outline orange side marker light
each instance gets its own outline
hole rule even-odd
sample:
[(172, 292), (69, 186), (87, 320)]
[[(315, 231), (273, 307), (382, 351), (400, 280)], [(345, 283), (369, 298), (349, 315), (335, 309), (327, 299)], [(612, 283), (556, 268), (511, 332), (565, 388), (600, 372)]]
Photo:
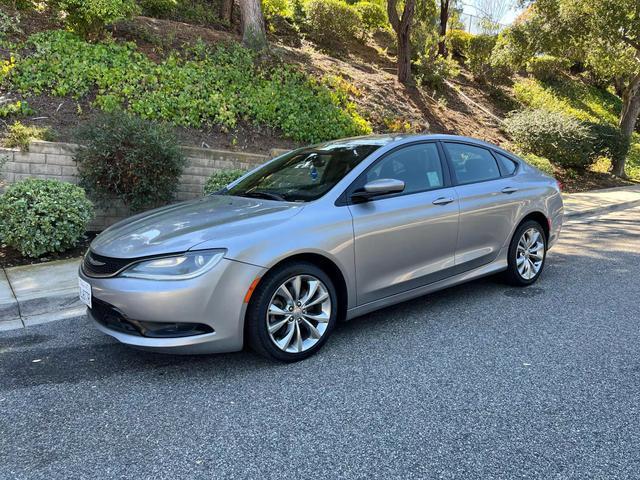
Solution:
[(249, 303), (251, 297), (261, 278), (257, 276), (251, 284), (244, 298), (244, 303)]

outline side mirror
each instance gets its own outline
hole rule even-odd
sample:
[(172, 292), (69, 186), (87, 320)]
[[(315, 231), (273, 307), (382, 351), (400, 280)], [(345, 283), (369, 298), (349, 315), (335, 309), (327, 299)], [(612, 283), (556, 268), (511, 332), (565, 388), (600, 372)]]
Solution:
[(382, 195), (402, 192), (405, 187), (404, 181), (395, 179), (378, 179), (367, 183), (360, 189), (353, 192), (351, 196), (353, 200), (360, 201), (366, 201), (371, 198)]

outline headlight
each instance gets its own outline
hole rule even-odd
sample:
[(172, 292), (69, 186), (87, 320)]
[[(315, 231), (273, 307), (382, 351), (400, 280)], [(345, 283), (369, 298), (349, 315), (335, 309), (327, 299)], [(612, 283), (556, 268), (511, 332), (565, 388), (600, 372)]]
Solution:
[(225, 250), (208, 250), (206, 251), (200, 251), (188, 252), (184, 254), (161, 257), (136, 263), (124, 271), (120, 275), (124, 277), (158, 280), (180, 280), (194, 278), (206, 272), (212, 268), (223, 258)]

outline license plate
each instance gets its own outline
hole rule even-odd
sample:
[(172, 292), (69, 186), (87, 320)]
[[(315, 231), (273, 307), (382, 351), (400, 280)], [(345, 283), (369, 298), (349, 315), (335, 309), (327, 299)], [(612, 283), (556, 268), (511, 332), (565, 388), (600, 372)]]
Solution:
[(80, 278), (79, 279), (79, 297), (82, 303), (86, 304), (90, 308), (92, 308), (92, 292), (91, 285), (87, 282)]

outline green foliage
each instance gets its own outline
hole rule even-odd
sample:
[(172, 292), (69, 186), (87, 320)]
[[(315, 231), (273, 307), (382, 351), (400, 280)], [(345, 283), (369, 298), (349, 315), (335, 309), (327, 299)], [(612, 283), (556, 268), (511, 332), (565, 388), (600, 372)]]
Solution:
[(3, 145), (8, 148), (19, 148), (24, 151), (29, 150), (29, 145), (32, 140), (45, 140), (50, 141), (54, 139), (52, 131), (48, 128), (44, 127), (38, 127), (25, 125), (18, 121), (15, 121), (8, 129), (3, 141)]
[(469, 50), (473, 34), (470, 33), (464, 30), (452, 29), (447, 32), (446, 37), (448, 48), (454, 57), (461, 59), (467, 59), (469, 55)]
[(434, 57), (424, 56), (420, 56), (418, 60), (415, 64), (415, 72), (416, 78), (419, 84), (427, 86), (434, 89), (439, 89), (444, 85), (444, 81), (450, 78), (454, 78), (460, 74), (460, 68), (457, 62), (450, 56), (446, 57), (438, 56)]
[(354, 7), (351, 6), (341, 0), (312, 0), (306, 5), (307, 25), (310, 37), (320, 46), (332, 50), (345, 50), (345, 44), (355, 37), (360, 24), (360, 18)]
[(467, 59), (467, 64), (474, 77), (480, 80), (488, 80), (491, 76), (491, 54), (496, 42), (496, 36), (483, 34), (481, 35), (474, 35), (470, 38)]
[(58, 8), (65, 12), (65, 21), (69, 27), (84, 37), (90, 39), (95, 39), (102, 35), (105, 26), (118, 20), (130, 17), (139, 12), (138, 6), (135, 0), (58, 0), (57, 3)]
[(387, 15), (385, 9), (380, 4), (368, 1), (363, 1), (356, 3), (354, 7), (360, 18), (363, 36), (367, 33), (371, 33), (388, 25)]
[(292, 13), (288, 0), (262, 0), (262, 6), (263, 14), (268, 23), (270, 21), (276, 16), (283, 17), (290, 17)]
[(505, 119), (505, 129), (510, 135), (523, 152), (545, 157), (564, 166), (573, 167), (586, 167), (593, 160), (594, 140), (590, 128), (574, 118), (561, 113), (537, 109), (539, 110), (526, 110), (512, 114)]
[(204, 193), (208, 194), (216, 192), (220, 190), (247, 172), (237, 169), (230, 169), (228, 170), (224, 170), (213, 173), (207, 180), (204, 186)]
[(8, 35), (21, 33), (20, 24), (20, 15), (11, 16), (0, 9), (0, 39), (4, 38)]
[(561, 77), (562, 73), (566, 72), (571, 66), (572, 62), (565, 58), (556, 57), (551, 55), (540, 55), (534, 57), (527, 61), (526, 66), (526, 71), (534, 77), (539, 80), (548, 82)]
[(171, 19), (198, 25), (208, 25), (221, 23), (221, 20), (218, 15), (218, 8), (205, 0), (178, 0), (176, 7), (171, 13)]
[(14, 102), (7, 102), (0, 105), (0, 118), (6, 117), (10, 115), (16, 115), (23, 116), (33, 114), (33, 110), (31, 109), (26, 101), (18, 100)]
[(533, 57), (526, 31), (519, 25), (514, 25), (499, 33), (495, 45), (491, 53), (491, 57), (490, 62), (493, 67), (501, 70), (509, 74), (522, 70), (529, 59)]
[(547, 158), (543, 157), (530, 153), (521, 155), (524, 160), (529, 164), (535, 167), (545, 173), (552, 176), (554, 175), (554, 168), (551, 162)]
[(25, 256), (38, 257), (50, 252), (61, 252), (76, 245), (93, 215), (93, 207), (86, 197), (83, 189), (72, 184), (54, 180), (26, 179), (10, 186), (0, 198), (0, 237), (4, 243), (16, 249)]
[(623, 135), (621, 131), (616, 125), (604, 123), (591, 123), (589, 125), (594, 141), (594, 153), (597, 155), (602, 155), (612, 159), (624, 157), (629, 148), (629, 139)]
[(557, 80), (551, 83), (545, 83), (530, 78), (517, 81), (514, 86), (514, 92), (516, 99), (526, 106), (535, 109), (543, 109), (563, 113), (583, 121), (594, 123), (605, 123), (617, 124), (622, 104), (620, 99), (612, 93), (581, 82), (569, 79), (563, 80)]
[(178, 0), (139, 0), (139, 4), (141, 8), (144, 15), (160, 18), (166, 17), (173, 12), (176, 8), (178, 4)]
[(185, 159), (172, 133), (165, 127), (157, 123), (143, 120), (121, 112), (101, 115), (78, 130), (80, 142), (83, 146), (75, 155), (80, 181), (90, 195), (103, 202), (111, 201), (115, 195), (134, 211), (160, 206), (172, 199), (185, 163)]
[(371, 128), (340, 89), (329, 89), (319, 81), (287, 65), (254, 65), (254, 53), (235, 44), (219, 45), (210, 50), (201, 43), (184, 55), (173, 54), (158, 64), (134, 50), (134, 46), (111, 43), (89, 44), (68, 33), (55, 30), (30, 36), (29, 47), (35, 51), (17, 63), (9, 75), (10, 83), (20, 92), (32, 94), (48, 93), (58, 96), (83, 97), (95, 91), (95, 104), (107, 112), (123, 108), (144, 118), (169, 121), (178, 125), (197, 127), (208, 124), (230, 129), (235, 127), (240, 118), (279, 129), (287, 136), (299, 141), (314, 142), (346, 136), (369, 133)]

